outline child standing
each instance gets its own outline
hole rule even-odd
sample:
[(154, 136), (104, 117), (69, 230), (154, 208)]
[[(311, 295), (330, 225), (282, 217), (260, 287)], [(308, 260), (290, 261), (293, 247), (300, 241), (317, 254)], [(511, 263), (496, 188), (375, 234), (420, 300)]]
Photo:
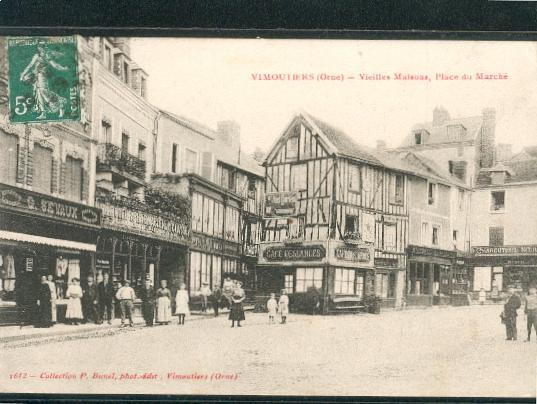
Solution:
[(184, 325), (185, 317), (190, 314), (189, 305), (189, 297), (187, 289), (186, 291), (186, 286), (183, 282), (177, 292), (175, 300), (176, 304), (176, 313), (179, 319), (178, 325)]
[(288, 316), (289, 310), (289, 298), (287, 295), (286, 290), (281, 290), (281, 295), (278, 302), (278, 309), (280, 313), (281, 317), (281, 324), (286, 324), (287, 314)]
[(270, 298), (267, 302), (267, 306), (269, 319), (269, 323), (271, 324), (275, 323), (275, 318), (277, 311), (278, 303), (275, 298), (275, 293), (270, 293)]

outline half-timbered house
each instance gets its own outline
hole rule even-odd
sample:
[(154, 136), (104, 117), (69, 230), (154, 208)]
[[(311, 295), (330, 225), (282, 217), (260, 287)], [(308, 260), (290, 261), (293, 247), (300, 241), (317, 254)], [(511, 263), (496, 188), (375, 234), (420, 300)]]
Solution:
[(406, 250), (408, 232), (407, 175), (399, 158), (375, 151), (358, 145), (345, 133), (302, 111), (296, 115), (271, 149), (264, 162), (266, 195), (263, 236), (258, 259), (258, 277), (261, 287), (268, 292), (277, 292), (284, 288), (291, 296), (291, 302), (303, 301), (300, 295), (312, 296), (315, 292), (320, 294), (324, 313), (341, 309), (357, 309), (363, 306), (364, 298), (369, 295), (381, 296), (384, 305), (395, 307), (401, 304), (405, 284)]

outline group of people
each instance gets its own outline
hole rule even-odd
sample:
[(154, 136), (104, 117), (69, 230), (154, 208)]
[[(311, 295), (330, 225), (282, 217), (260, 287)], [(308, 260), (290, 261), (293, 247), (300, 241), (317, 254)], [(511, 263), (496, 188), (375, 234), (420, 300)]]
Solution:
[(245, 321), (245, 317), (243, 303), (246, 297), (245, 291), (242, 287), (242, 282), (237, 280), (233, 280), (229, 277), (226, 277), (223, 282), (222, 289), (218, 285), (211, 291), (207, 283), (204, 282), (198, 292), (198, 294), (201, 298), (201, 310), (205, 313), (207, 312), (209, 301), (211, 304), (216, 318), (219, 313), (219, 309), (223, 306), (230, 309), (228, 320), (231, 320), (231, 327), (235, 327), (236, 322), (238, 327), (241, 327), (241, 321)]
[[(102, 281), (96, 285), (92, 277), (88, 277), (86, 285), (82, 287), (78, 278), (73, 278), (65, 293), (65, 297), (68, 299), (65, 317), (68, 323), (77, 325), (84, 322), (92, 321), (98, 324), (102, 322), (106, 318), (111, 324), (114, 293), (113, 285), (109, 278), (108, 274), (105, 274)], [(37, 296), (37, 311), (35, 326), (45, 328), (53, 326), (57, 321), (57, 297), (56, 286), (51, 275), (41, 275)]]
[(281, 324), (286, 324), (287, 317), (289, 312), (289, 298), (285, 290), (282, 290), (279, 298), (277, 301), (275, 293), (271, 293), (270, 298), (267, 302), (267, 307), (269, 319), (269, 323), (271, 324), (275, 323), (276, 316), (279, 314), (281, 318)]
[[(519, 295), (515, 293), (514, 288), (510, 287), (508, 291), (509, 296), (504, 306), (504, 309), (500, 316), (506, 328), (507, 340), (517, 340), (517, 311), (522, 305), (522, 301)], [(530, 287), (528, 293), (525, 297), (524, 312), (527, 318), (527, 337), (526, 342), (531, 341), (532, 328), (535, 332), (537, 337), (537, 287)]]

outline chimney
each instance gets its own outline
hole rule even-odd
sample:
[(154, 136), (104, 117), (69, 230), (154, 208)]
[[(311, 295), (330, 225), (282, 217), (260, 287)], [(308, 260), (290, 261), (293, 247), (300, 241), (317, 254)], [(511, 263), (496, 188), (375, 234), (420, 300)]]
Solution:
[(492, 167), (494, 160), (495, 138), (496, 112), (494, 108), (485, 108), (482, 112), (483, 121), (482, 122), (479, 154), (480, 152), (480, 168), (488, 168)]
[(432, 123), (434, 127), (440, 126), (451, 119), (449, 114), (447, 110), (445, 108), (441, 107), (435, 107), (433, 111), (433, 121)]
[(376, 149), (379, 151), (384, 151), (386, 148), (386, 142), (383, 140), (377, 140), (376, 145), (377, 143)]
[(112, 40), (113, 45), (122, 51), (126, 56), (130, 58), (130, 38), (126, 37), (113, 37)]
[(512, 144), (502, 143), (501, 143), (496, 146), (496, 161), (501, 161), (510, 160), (513, 156), (512, 148)]
[(219, 121), (217, 124), (217, 129), (218, 139), (223, 146), (227, 149), (226, 151), (222, 150), (223, 153), (227, 155), (231, 158), (233, 162), (238, 164), (240, 159), (240, 125), (236, 122), (232, 120), (225, 121)]

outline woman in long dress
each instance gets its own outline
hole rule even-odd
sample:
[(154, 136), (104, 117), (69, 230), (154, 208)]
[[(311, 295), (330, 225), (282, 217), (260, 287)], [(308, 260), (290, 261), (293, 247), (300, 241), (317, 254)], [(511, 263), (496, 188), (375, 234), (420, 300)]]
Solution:
[(56, 286), (53, 280), (53, 275), (48, 275), (47, 280), (48, 285), (50, 289), (51, 297), (52, 322), (52, 323), (56, 323), (57, 321), (57, 308), (56, 303), (57, 297)]
[(170, 324), (172, 315), (171, 308), (171, 293), (167, 286), (167, 280), (160, 280), (160, 288), (156, 291), (157, 303), (157, 314), (156, 319), (157, 323), (162, 324)]
[(242, 287), (242, 283), (238, 282), (236, 287), (233, 292), (232, 298), (231, 309), (229, 314), (229, 318), (232, 322), (231, 328), (235, 326), (235, 321), (237, 321), (237, 326), (241, 328), (240, 322), (245, 320), (244, 310), (243, 306), (243, 302), (245, 299), (245, 293)]
[(35, 326), (41, 328), (47, 328), (52, 326), (51, 301), (51, 297), (50, 290), (48, 285), (46, 276), (42, 276), (40, 286), (39, 284), (37, 299), (38, 297), (38, 320)]
[(66, 293), (66, 297), (69, 299), (67, 303), (66, 315), (66, 319), (69, 323), (77, 325), (83, 320), (83, 317), (81, 301), (83, 294), (82, 288), (80, 287), (78, 278), (73, 278), (71, 283), (68, 287)]
[(182, 283), (179, 289), (176, 294), (175, 300), (176, 304), (176, 309), (175, 314), (178, 315), (179, 325), (184, 325), (185, 317), (190, 314), (189, 305), (189, 296), (184, 283)]
[(278, 310), (281, 316), (281, 324), (285, 324), (286, 323), (286, 319), (289, 312), (289, 298), (287, 295), (285, 290), (281, 290), (281, 295), (278, 302)]

